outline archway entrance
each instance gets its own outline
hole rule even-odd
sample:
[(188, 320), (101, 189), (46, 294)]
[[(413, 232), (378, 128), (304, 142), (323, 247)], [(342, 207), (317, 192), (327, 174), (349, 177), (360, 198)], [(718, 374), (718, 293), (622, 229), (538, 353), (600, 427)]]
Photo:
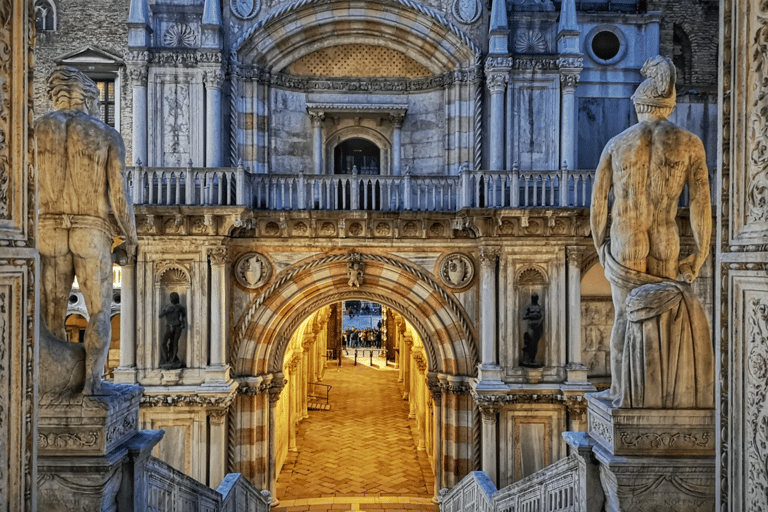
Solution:
[(235, 335), (230, 352), (234, 357), (232, 362), (240, 384), (231, 423), (233, 444), (231, 451), (230, 470), (245, 474), (256, 485), (276, 493), (278, 462), (278, 406), (287, 381), (284, 366), (295, 333), (314, 312), (346, 300), (363, 300), (380, 304), (397, 312), (422, 342), (423, 388), (434, 404), (434, 436), (435, 483), (433, 491), (452, 486), (476, 466), (477, 449), (474, 441), (479, 438), (479, 418), (469, 392), (469, 381), (473, 379), (477, 361), (474, 332), (463, 309), (456, 299), (429, 275), (403, 260), (377, 254), (345, 253), (307, 259), (283, 270), (263, 293), (254, 299), (235, 327)]
[(366, 139), (357, 137), (345, 140), (337, 145), (334, 149), (334, 174), (352, 174), (355, 167), (360, 174), (367, 175), (380, 175), (380, 149), (377, 145)]
[[(346, 301), (352, 307), (344, 308), (342, 303), (325, 307), (311, 315), (292, 336), (284, 361), (284, 372), (287, 382), (276, 406), (277, 426), (276, 438), (278, 474), (276, 488), (281, 509), (310, 500), (308, 504), (332, 497), (337, 499), (375, 497), (383, 500), (405, 498), (429, 502), (434, 492), (435, 423), (437, 410), (428, 388), (423, 344), (415, 330), (402, 316), (388, 308), (379, 308), (365, 301), (359, 313), (354, 312), (355, 301)], [(321, 357), (333, 353), (331, 338), (339, 338), (339, 318), (349, 341), (342, 348), (339, 358)]]

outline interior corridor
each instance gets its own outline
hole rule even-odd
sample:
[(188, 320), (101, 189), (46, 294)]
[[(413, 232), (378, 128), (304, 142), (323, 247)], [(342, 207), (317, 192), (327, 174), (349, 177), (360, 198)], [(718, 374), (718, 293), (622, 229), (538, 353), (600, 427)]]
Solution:
[(434, 474), (425, 451), (416, 449), (416, 421), (409, 418), (409, 402), (403, 399), (402, 383), (398, 383), (398, 369), (384, 366), (384, 360), (375, 358), (373, 367), (360, 363), (355, 367), (351, 358), (344, 358), (342, 367), (336, 366), (335, 361), (326, 368), (322, 383), (333, 386), (330, 395), (331, 408), (327, 411), (309, 411), (309, 416), (300, 423), (296, 437), (297, 451), (288, 454), (277, 481), (278, 511), (327, 510), (394, 510), (437, 511), (438, 507), (431, 502), (434, 489)]

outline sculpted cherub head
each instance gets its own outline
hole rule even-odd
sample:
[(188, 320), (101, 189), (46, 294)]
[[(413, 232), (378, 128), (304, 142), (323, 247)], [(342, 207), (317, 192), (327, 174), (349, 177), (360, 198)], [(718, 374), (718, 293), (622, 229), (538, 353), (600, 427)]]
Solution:
[(675, 89), (676, 77), (676, 68), (670, 59), (662, 56), (656, 56), (647, 60), (639, 73), (648, 78), (640, 84), (631, 98), (638, 114), (647, 113), (652, 113), (666, 117), (670, 115), (676, 104), (676, 93)]
[(59, 110), (82, 110), (91, 115), (97, 115), (98, 109), (99, 90), (94, 82), (80, 71), (71, 67), (59, 66), (47, 78), (47, 92), (55, 108)]

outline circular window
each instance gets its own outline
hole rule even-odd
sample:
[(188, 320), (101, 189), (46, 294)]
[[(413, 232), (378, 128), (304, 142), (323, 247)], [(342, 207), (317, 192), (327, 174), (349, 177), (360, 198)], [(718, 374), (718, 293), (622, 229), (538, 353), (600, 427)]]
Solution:
[(604, 31), (597, 34), (593, 37), (591, 45), (595, 56), (603, 60), (610, 60), (616, 56), (621, 48), (621, 44), (618, 37), (612, 32)]
[(587, 36), (585, 43), (585, 49), (587, 54), (597, 63), (601, 65), (611, 65), (620, 61), (626, 53), (627, 49), (627, 42), (621, 30), (614, 26), (610, 25), (601, 25), (593, 29)]
[(76, 294), (71, 294), (68, 299), (70, 304), (74, 304), (73, 305), (78, 303), (79, 299)]

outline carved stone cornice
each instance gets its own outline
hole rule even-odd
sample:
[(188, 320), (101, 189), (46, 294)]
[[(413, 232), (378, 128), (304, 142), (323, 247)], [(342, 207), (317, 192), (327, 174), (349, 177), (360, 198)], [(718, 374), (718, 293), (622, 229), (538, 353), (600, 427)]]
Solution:
[(220, 52), (199, 52), (196, 54), (196, 58), (199, 64), (200, 63), (221, 64), (223, 59)]
[[(228, 409), (232, 403), (235, 393), (231, 393), (228, 395), (202, 395), (198, 394), (190, 395), (166, 394), (144, 394), (141, 399), (141, 407), (212, 407), (224, 409)], [(237, 392), (248, 395), (240, 387)]]
[(156, 51), (151, 54), (151, 61), (153, 65), (168, 67), (194, 67), (199, 63), (197, 52), (188, 50), (186, 51)]
[(149, 51), (143, 50), (129, 50), (124, 53), (124, 60), (128, 66), (145, 66), (149, 63), (151, 59), (151, 55)]
[(485, 69), (486, 75), (494, 71), (508, 71), (512, 66), (515, 58), (508, 56), (489, 56), (485, 62)]
[(515, 57), (512, 64), (512, 70), (525, 70), (546, 71), (557, 70), (560, 68), (556, 59), (549, 57)]

